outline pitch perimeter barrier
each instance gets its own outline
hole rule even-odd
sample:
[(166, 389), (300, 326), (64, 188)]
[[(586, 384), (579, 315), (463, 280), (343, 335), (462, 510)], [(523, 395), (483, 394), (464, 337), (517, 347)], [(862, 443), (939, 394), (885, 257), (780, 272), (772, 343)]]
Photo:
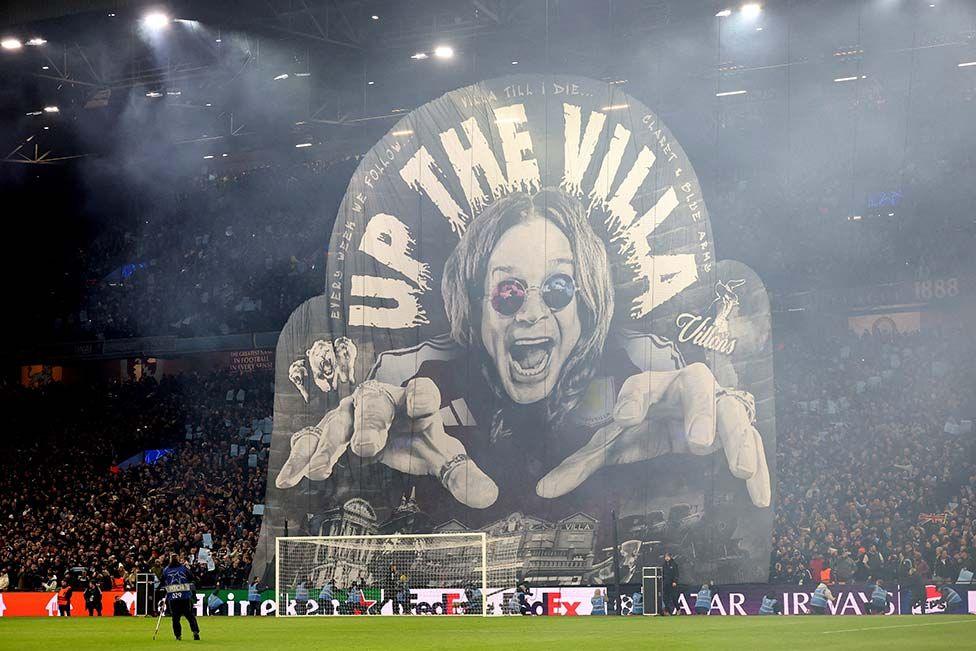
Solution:
[[(58, 616), (57, 592), (17, 592), (0, 592), (0, 617), (8, 617), (25, 616), (29, 617)], [(103, 591), (102, 596), (102, 616), (113, 616), (116, 597), (120, 597), (126, 605), (126, 608), (130, 615), (134, 614), (136, 596), (134, 591), (125, 592), (119, 591)], [(88, 617), (82, 590), (77, 590), (72, 593), (71, 601), (71, 617)]]
[[(739, 584), (715, 587), (709, 616), (757, 616), (764, 595), (770, 593), (779, 601), (786, 615), (809, 615), (811, 591), (796, 585)], [(539, 616), (584, 616), (592, 613), (591, 597), (598, 588), (605, 596), (607, 586), (531, 587), (528, 600), (529, 614)], [(410, 615), (454, 615), (462, 612), (466, 599), (463, 589), (412, 589), (407, 604)], [(23, 616), (57, 616), (57, 594), (49, 592), (0, 592), (0, 617)], [(831, 585), (835, 600), (828, 610), (834, 615), (865, 615), (873, 585)], [(251, 615), (246, 589), (217, 590), (217, 595), (224, 604), (219, 614), (229, 616)], [(318, 590), (310, 590), (310, 599), (303, 609), (307, 616), (340, 616), (338, 605), (344, 602), (345, 592), (338, 589), (333, 596), (331, 615), (322, 615), (327, 610), (319, 605)], [(888, 614), (920, 614), (920, 608), (912, 609), (910, 590), (892, 587)], [(113, 616), (115, 597), (122, 597), (130, 614), (134, 614), (135, 592), (103, 592), (103, 616)], [(501, 589), (489, 592), (488, 601), (492, 614), (505, 613), (514, 589)], [(677, 605), (683, 614), (690, 615), (693, 611), (698, 586), (683, 586)], [(953, 585), (961, 597), (968, 613), (976, 615), (976, 585)], [(935, 583), (926, 586), (926, 614), (943, 614), (943, 608), (937, 605), (941, 597)], [(632, 614), (632, 594), (640, 591), (640, 585), (621, 585), (621, 607), (624, 615)], [(274, 615), (277, 607), (272, 589), (261, 592), (261, 616)], [(382, 601), (384, 595), (378, 587), (365, 590), (366, 601), (359, 613)], [(72, 598), (72, 616), (86, 616), (82, 591), (76, 591)], [(195, 606), (198, 615), (204, 615), (207, 602), (213, 590), (197, 592)], [(393, 599), (382, 605), (381, 614), (393, 615)], [(292, 596), (286, 607), (294, 611), (297, 604)]]

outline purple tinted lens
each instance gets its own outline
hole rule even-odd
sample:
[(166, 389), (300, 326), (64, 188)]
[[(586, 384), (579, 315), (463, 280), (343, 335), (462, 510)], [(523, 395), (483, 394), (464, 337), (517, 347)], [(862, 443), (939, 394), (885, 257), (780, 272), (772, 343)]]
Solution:
[(512, 316), (519, 310), (525, 301), (526, 289), (522, 283), (513, 279), (502, 281), (497, 285), (492, 294), (491, 301), (492, 307), (500, 314), (507, 316)]
[(565, 307), (572, 301), (575, 291), (575, 285), (572, 277), (565, 274), (555, 274), (546, 280), (541, 289), (542, 297), (547, 306), (553, 310), (559, 310)]

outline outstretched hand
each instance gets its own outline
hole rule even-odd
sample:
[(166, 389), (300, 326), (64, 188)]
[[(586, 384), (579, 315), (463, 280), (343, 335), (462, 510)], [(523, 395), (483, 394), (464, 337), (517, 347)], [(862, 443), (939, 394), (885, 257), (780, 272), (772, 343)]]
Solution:
[(413, 475), (436, 476), (458, 501), (472, 508), (485, 508), (494, 503), (498, 495), (497, 485), (468, 457), (464, 444), (446, 433), (439, 411), (441, 402), (440, 389), (428, 378), (416, 378), (403, 387), (372, 381), (363, 382), (351, 396), (346, 397), (315, 426), (304, 428), (292, 435), (290, 455), (276, 478), (277, 488), (290, 488), (305, 478), (322, 481), (331, 475), (340, 457), (348, 450), (362, 458), (372, 458), (396, 470)]
[(618, 395), (612, 423), (598, 430), (587, 444), (571, 455), (538, 482), (536, 489), (541, 497), (556, 498), (571, 492), (600, 468), (647, 460), (668, 453), (709, 454), (720, 448), (724, 449), (730, 472), (737, 478), (744, 479), (752, 502), (759, 507), (768, 507), (771, 494), (770, 479), (761, 435), (755, 427), (751, 396), (745, 393), (721, 389), (707, 365), (696, 363), (675, 371), (649, 371), (635, 374), (625, 381)]

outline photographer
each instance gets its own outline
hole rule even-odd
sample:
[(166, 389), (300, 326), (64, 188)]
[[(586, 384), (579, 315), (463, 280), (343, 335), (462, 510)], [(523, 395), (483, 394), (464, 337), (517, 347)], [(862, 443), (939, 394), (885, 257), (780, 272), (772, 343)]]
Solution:
[(225, 602), (219, 597), (217, 589), (214, 589), (208, 597), (207, 602), (207, 614), (211, 616), (225, 614)]
[(889, 607), (889, 594), (884, 587), (884, 583), (882, 579), (878, 579), (873, 587), (870, 601), (867, 605), (866, 609), (869, 614), (886, 614)]
[(261, 598), (259, 580), (256, 576), (248, 583), (248, 611), (251, 616), (261, 616)]
[(713, 592), (711, 583), (703, 583), (696, 596), (696, 599), (694, 611), (696, 615), (708, 615), (711, 605)]
[(941, 597), (939, 604), (944, 607), (944, 614), (966, 614), (966, 608), (962, 598), (954, 589), (949, 586), (944, 586), (940, 589)]
[(310, 602), (310, 594), (304, 581), (298, 583), (295, 590), (295, 609), (297, 615), (306, 615), (308, 610), (308, 605)]
[(126, 616), (130, 616), (131, 614), (126, 603), (120, 596), (116, 596), (114, 600), (113, 607), (113, 616), (120, 617)]
[(820, 582), (814, 592), (812, 593), (810, 603), (813, 614), (820, 615), (825, 615), (828, 611), (828, 606), (834, 602), (835, 597), (824, 582)]
[(522, 615), (533, 615), (531, 607), (528, 601), (530, 594), (527, 588), (524, 584), (520, 584), (517, 589), (516, 594), (516, 601), (518, 605), (518, 612)]
[(466, 599), (465, 612), (467, 614), (482, 614), (483, 610), (483, 598), (482, 591), (477, 586), (469, 585), (465, 590)]
[(329, 582), (325, 583), (320, 590), (318, 596), (318, 610), (321, 614), (330, 615), (334, 614), (334, 606), (333, 601), (336, 590), (335, 579), (330, 579)]
[(774, 593), (771, 591), (765, 594), (758, 614), (764, 616), (773, 615), (782, 615), (782, 606), (779, 601), (775, 597)]

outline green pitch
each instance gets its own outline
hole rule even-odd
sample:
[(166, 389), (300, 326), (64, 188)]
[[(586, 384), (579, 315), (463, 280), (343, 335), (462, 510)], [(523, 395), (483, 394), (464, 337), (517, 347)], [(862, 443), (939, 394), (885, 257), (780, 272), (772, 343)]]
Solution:
[(660, 647), (672, 649), (706, 649), (710, 651), (773, 649), (900, 649), (971, 648), (976, 637), (976, 616), (821, 617), (809, 616), (777, 617), (685, 617), (669, 618), (637, 617), (508, 617), (486, 618), (436, 617), (347, 617), (292, 619), (224, 617), (200, 619), (202, 641), (195, 642), (184, 624), (184, 641), (175, 642), (168, 619), (163, 621), (157, 641), (151, 639), (156, 619), (140, 618), (70, 618), (0, 618), (0, 649), (20, 651), (62, 649), (76, 651), (110, 649), (215, 649), (262, 651), (290, 648), (365, 649), (497, 649), (512, 650), (565, 648), (571, 651)]

